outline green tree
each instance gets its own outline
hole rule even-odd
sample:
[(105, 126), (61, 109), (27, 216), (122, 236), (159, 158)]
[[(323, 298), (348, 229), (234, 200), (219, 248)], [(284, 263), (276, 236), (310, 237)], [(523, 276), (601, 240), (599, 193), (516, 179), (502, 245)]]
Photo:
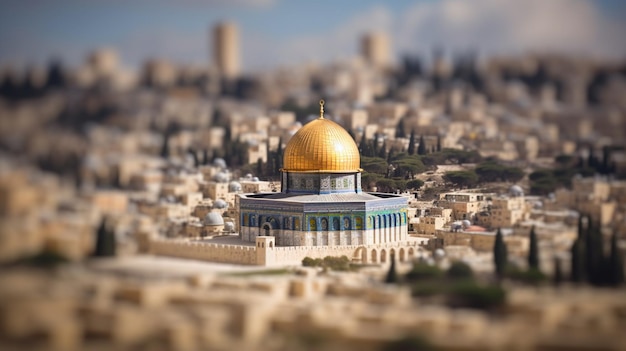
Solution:
[(563, 280), (563, 275), (561, 265), (561, 261), (558, 257), (554, 257), (554, 267), (553, 282), (555, 286), (560, 286)]
[(530, 234), (530, 238), (528, 258), (528, 265), (529, 269), (539, 269), (539, 257), (537, 237), (535, 232), (535, 228), (534, 225), (531, 229)]
[(390, 284), (394, 284), (398, 283), (398, 276), (396, 270), (395, 254), (391, 254), (390, 257), (391, 263), (385, 279), (385, 283)]
[(462, 261), (454, 261), (450, 266), (446, 272), (446, 276), (451, 279), (473, 279), (473, 272), (470, 266), (466, 263)]
[(423, 180), (415, 179), (413, 180), (411, 180), (406, 183), (407, 188), (417, 190), (421, 188), (424, 184)]
[(370, 173), (374, 173), (382, 175), (385, 175), (387, 172), (388, 165), (385, 159), (377, 157), (373, 157), (361, 156), (361, 166), (366, 172)]
[(259, 177), (263, 176), (264, 172), (263, 162), (261, 157), (260, 156), (257, 160), (256, 166), (257, 168), (257, 174)]
[(428, 265), (427, 263), (419, 262), (415, 262), (413, 265), (411, 270), (406, 274), (405, 279), (408, 282), (414, 282), (422, 280), (433, 280), (438, 278), (442, 276), (442, 272), (437, 266), (433, 265)]
[(163, 136), (163, 142), (160, 153), (161, 157), (166, 159), (169, 158), (170, 155), (169, 140), (170, 137), (168, 133), (165, 133)]
[(584, 252), (581, 238), (577, 238), (574, 242), (571, 248), (571, 261), (570, 276), (570, 280), (575, 283), (580, 283), (584, 282), (585, 263), (584, 262)]
[(453, 171), (445, 173), (444, 177), (442, 178), (446, 181), (462, 187), (470, 187), (476, 184), (478, 180), (478, 176), (472, 171)]
[(609, 281), (610, 285), (615, 286), (619, 286), (623, 284), (625, 279), (624, 274), (624, 267), (623, 258), (621, 253), (618, 247), (618, 237), (616, 232), (614, 232), (611, 237), (611, 243), (609, 261)]
[(395, 137), (398, 138), (404, 138), (406, 137), (405, 124), (403, 117), (398, 123), (397, 127), (396, 128)]
[(414, 130), (412, 130), (410, 135), (408, 148), (407, 153), (410, 155), (414, 155), (415, 153), (415, 134)]
[(116, 243), (115, 234), (107, 228), (106, 223), (106, 219), (103, 219), (100, 225), (97, 230), (96, 235), (96, 245), (92, 256), (99, 257), (110, 257), (116, 255)]
[(420, 155), (425, 155), (426, 153), (426, 147), (423, 135), (421, 135), (419, 140), (419, 144), (417, 150), (417, 154)]
[(507, 265), (508, 261), (508, 254), (506, 245), (504, 242), (502, 233), (500, 228), (498, 228), (496, 233), (494, 245), (493, 250), (493, 256), (496, 274), (501, 279), (504, 275), (505, 269)]
[(202, 156), (203, 154), (202, 160), (202, 164), (205, 165), (209, 164), (210, 160), (209, 161), (208, 149), (204, 148), (203, 151)]

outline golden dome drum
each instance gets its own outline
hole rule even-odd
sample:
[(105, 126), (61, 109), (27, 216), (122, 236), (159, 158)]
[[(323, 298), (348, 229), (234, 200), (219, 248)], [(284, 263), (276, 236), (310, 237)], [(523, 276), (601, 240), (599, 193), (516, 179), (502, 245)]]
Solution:
[(354, 141), (345, 129), (336, 123), (324, 118), (322, 113), (320, 118), (310, 122), (301, 128), (288, 143), (284, 151), (283, 171), (290, 172), (315, 173), (344, 173), (360, 172), (360, 157), (358, 149)]

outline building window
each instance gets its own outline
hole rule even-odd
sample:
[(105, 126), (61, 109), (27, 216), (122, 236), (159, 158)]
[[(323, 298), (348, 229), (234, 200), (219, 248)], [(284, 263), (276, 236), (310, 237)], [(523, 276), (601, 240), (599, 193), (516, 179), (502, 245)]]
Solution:
[(351, 222), (350, 224), (350, 218), (346, 217), (344, 217), (344, 230), (348, 230), (352, 229), (350, 227)]
[(300, 218), (295, 218), (294, 221), (294, 230), (300, 230)]
[(250, 218), (250, 226), (252, 227), (256, 226), (256, 215), (251, 215)]
[(292, 229), (291, 226), (291, 218), (289, 217), (285, 217), (284, 219), (284, 223), (283, 228), (286, 229)]
[(355, 222), (356, 220), (356, 229), (362, 229), (363, 224), (362, 221), (362, 217), (356, 217)]
[(328, 220), (326, 218), (322, 218), (321, 221), (321, 228), (323, 231), (327, 231), (328, 229)]
[(317, 231), (317, 223), (315, 218), (310, 218), (309, 223), (309, 230), (312, 231)]
[(341, 229), (339, 227), (339, 218), (335, 217), (333, 219), (333, 223), (332, 230), (337, 230)]
[(246, 212), (244, 215), (243, 213), (242, 224), (244, 226), (248, 226), (250, 225), (249, 220), (249, 216)]

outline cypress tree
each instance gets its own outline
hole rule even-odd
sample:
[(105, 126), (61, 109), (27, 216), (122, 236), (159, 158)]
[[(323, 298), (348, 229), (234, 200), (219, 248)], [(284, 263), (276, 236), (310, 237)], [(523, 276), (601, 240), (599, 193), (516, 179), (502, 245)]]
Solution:
[(169, 135), (167, 132), (163, 137), (163, 142), (160, 154), (161, 156), (162, 157), (166, 159), (169, 158), (170, 153), (169, 146)]
[(578, 227), (577, 238), (583, 240), (582, 238), (584, 235), (584, 223), (583, 223), (585, 215), (580, 214), (578, 220)]
[(539, 269), (539, 259), (538, 246), (537, 237), (535, 232), (535, 228), (534, 225), (531, 229), (530, 234), (530, 238), (528, 258), (528, 268), (531, 269)]
[(555, 286), (560, 286), (563, 280), (563, 275), (561, 265), (561, 261), (558, 257), (554, 257), (554, 270), (553, 281)]
[(387, 150), (386, 140), (385, 140), (380, 148), (377, 156), (383, 159), (385, 159), (387, 155), (386, 148)]
[(499, 227), (496, 233), (494, 246), (493, 251), (494, 262), (496, 273), (499, 278), (502, 278), (507, 264), (508, 256), (506, 244), (504, 242), (502, 233)]
[(603, 267), (604, 266), (603, 261), (604, 260), (602, 235), (599, 226), (593, 225), (590, 218), (588, 218), (588, 223), (586, 237), (586, 245), (585, 249), (586, 253), (585, 258), (587, 280), (592, 284), (596, 285), (600, 285), (604, 284), (605, 273)]
[(425, 155), (426, 153), (426, 146), (425, 144), (423, 135), (420, 136), (419, 144), (417, 150), (417, 154), (420, 155)]
[(595, 267), (596, 257), (595, 258), (596, 251), (594, 245), (595, 241), (593, 237), (591, 219), (587, 216), (587, 226), (585, 232), (584, 250), (585, 254), (584, 258), (585, 262), (585, 276), (590, 283), (594, 283), (596, 278), (594, 275), (595, 271)]
[(108, 257), (116, 255), (116, 242), (114, 233), (107, 229), (106, 224), (106, 219), (103, 219), (100, 225), (97, 230), (96, 235), (96, 244), (93, 256), (98, 257)]
[(410, 135), (408, 149), (407, 151), (409, 155), (411, 155), (415, 154), (415, 134), (414, 130), (412, 130)]
[(406, 136), (404, 120), (402, 117), (399, 122), (396, 129), (395, 137), (398, 138), (405, 138)]
[(203, 153), (202, 164), (205, 165), (209, 164), (210, 160), (209, 161), (208, 149), (205, 148), (203, 151)]
[(570, 280), (575, 283), (580, 283), (584, 282), (584, 278), (585, 266), (583, 258), (583, 252), (582, 239), (576, 239), (573, 244), (571, 248), (571, 259)]
[(437, 135), (437, 142), (436, 151), (439, 152), (441, 151), (441, 136), (439, 135)]
[(390, 257), (391, 263), (385, 279), (385, 283), (391, 284), (395, 284), (398, 283), (398, 276), (396, 270), (395, 254), (391, 254)]
[(622, 254), (619, 250), (617, 242), (617, 233), (613, 232), (611, 239), (611, 244), (609, 260), (609, 281), (610, 285), (615, 286), (619, 286), (623, 284), (625, 279), (624, 274), (624, 267)]
[(263, 163), (262, 158), (259, 157), (257, 161), (257, 176), (260, 177), (263, 175)]
[(368, 153), (368, 149), (369, 147), (367, 141), (366, 137), (365, 139), (365, 134), (364, 132), (359, 143), (359, 147), (358, 147), (361, 154), (361, 155), (365, 155)]

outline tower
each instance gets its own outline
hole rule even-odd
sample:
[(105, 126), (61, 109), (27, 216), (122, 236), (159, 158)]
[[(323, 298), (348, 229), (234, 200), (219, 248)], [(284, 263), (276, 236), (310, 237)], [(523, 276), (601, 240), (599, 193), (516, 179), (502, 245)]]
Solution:
[(377, 33), (369, 33), (363, 36), (361, 42), (361, 51), (362, 55), (367, 62), (376, 66), (383, 67), (388, 66), (390, 62), (390, 48), (388, 36), (384, 33), (379, 32)]
[(239, 75), (240, 71), (239, 35), (237, 26), (233, 23), (229, 22), (225, 22), (217, 25), (213, 28), (213, 55), (214, 61), (218, 68), (221, 75), (227, 78), (235, 78)]

